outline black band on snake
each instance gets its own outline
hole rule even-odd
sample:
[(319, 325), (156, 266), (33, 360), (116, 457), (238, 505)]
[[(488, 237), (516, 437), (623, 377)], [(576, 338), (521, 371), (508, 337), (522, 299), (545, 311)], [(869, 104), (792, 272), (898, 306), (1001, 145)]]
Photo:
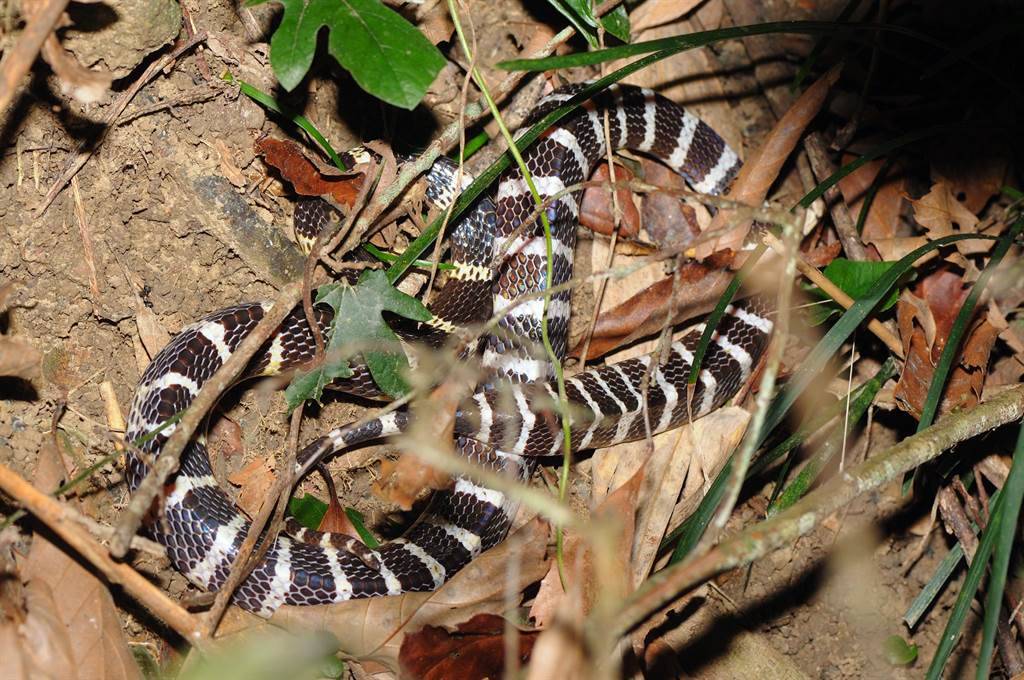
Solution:
[[(389, 542), (371, 556), (346, 548), (352, 543), (312, 532), (295, 537), (276, 536), (264, 559), (236, 591), (235, 603), (267, 617), (282, 604), (306, 605), (436, 588), (481, 552), (503, 539), (516, 508), (507, 496), (460, 477), (449, 491), (436, 492), (427, 510), (402, 538)], [(581, 192), (562, 193), (566, 187), (583, 182), (605, 152), (604, 111), (608, 111), (612, 144), (656, 157), (678, 172), (699, 192), (721, 194), (741, 166), (738, 157), (710, 127), (668, 100), (648, 90), (622, 86), (611, 88), (552, 128), (523, 154), (541, 198), (554, 199), (546, 210), (552, 229), (555, 286), (571, 279)], [(560, 452), (563, 435), (551, 407), (557, 400), (550, 362), (540, 350), (542, 299), (521, 304), (501, 319), (499, 331), (483, 339), (483, 363), (491, 375), (458, 410), (455, 427), (456, 450), (474, 462), (529, 478), (535, 458)], [(520, 228), (536, 208), (522, 174), (513, 168), (502, 177), (493, 200), (484, 199), (454, 227), (451, 239), (454, 271), (432, 307), (426, 335), (483, 319), (546, 285), (547, 248), (539, 222)], [(648, 384), (647, 401), (651, 431), (657, 433), (705, 415), (730, 399), (748, 378), (770, 339), (772, 325), (763, 302), (749, 302), (730, 307), (704, 360), (691, 404), (687, 404), (687, 378), (702, 326), (673, 341), (667, 361), (654, 367)], [(250, 524), (215, 480), (202, 441), (192, 441), (163, 503), (164, 515), (148, 524), (149, 533), (166, 547), (173, 565), (197, 586), (214, 591), (222, 585)], [(134, 441), (188, 407), (201, 388), (261, 319), (268, 305), (253, 302), (218, 311), (185, 328), (157, 356), (141, 378), (132, 404), (127, 437)], [(573, 450), (578, 451), (645, 437), (641, 387), (652, 358), (642, 357), (585, 371), (566, 380)], [(270, 375), (308, 363), (315, 353), (312, 335), (301, 308), (291, 314), (255, 358), (247, 375)], [(407, 412), (397, 411), (359, 426), (338, 429), (307, 445), (299, 459), (308, 463), (360, 442), (400, 433), (408, 424)], [(569, 293), (553, 294), (547, 312), (550, 339), (557, 357), (565, 357), (569, 316)], [(451, 165), (437, 164), (430, 178), (435, 200), (444, 203), (451, 191)], [(380, 396), (366, 369), (336, 386), (355, 395)], [(128, 456), (129, 485), (133, 492), (148, 471), (144, 461), (134, 454)], [(535, 119), (579, 90), (575, 85), (552, 93), (537, 108)], [(141, 447), (145, 453), (157, 456), (173, 430), (172, 424)], [(322, 330), (330, 324), (332, 310), (316, 307)], [(505, 256), (491, 269), (496, 253)]]

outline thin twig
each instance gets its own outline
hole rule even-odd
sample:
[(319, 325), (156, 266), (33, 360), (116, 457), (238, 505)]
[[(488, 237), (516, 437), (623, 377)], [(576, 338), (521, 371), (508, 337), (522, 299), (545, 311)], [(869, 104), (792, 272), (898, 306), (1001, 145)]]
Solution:
[(103, 547), (79, 525), (64, 505), (48, 495), (41, 492), (9, 468), (0, 463), (0, 488), (27, 509), (106, 577), (109, 582), (119, 585), (130, 595), (186, 639), (194, 643), (201, 642), (201, 629), (198, 619), (172, 600), (154, 585), (128, 565), (114, 562)]
[[(836, 231), (847, 257), (852, 260), (863, 261), (870, 259), (865, 247), (856, 231), (856, 227), (838, 187), (836, 183), (824, 193)], [(812, 132), (805, 138), (804, 145), (813, 171), (819, 182), (823, 181), (834, 174), (837, 168), (829, 157), (824, 140), (820, 132)]]
[(1024, 417), (1024, 386), (1016, 386), (971, 409), (948, 415), (936, 424), (837, 476), (809, 494), (785, 511), (727, 539), (708, 552), (672, 566), (651, 578), (644, 587), (626, 602), (620, 616), (615, 619), (621, 635), (627, 633), (655, 613), (716, 575), (750, 563), (777, 549), (791, 544), (814, 529), (822, 520), (860, 495), (874, 490), (943, 453), (957, 444)]

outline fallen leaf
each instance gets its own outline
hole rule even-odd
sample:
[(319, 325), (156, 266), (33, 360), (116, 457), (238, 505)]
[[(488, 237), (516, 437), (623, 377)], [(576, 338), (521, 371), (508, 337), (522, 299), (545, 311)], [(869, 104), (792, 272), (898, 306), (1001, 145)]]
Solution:
[(541, 585), (530, 611), (530, 617), (540, 629), (551, 623), (557, 611), (570, 607), (572, 616), (579, 622), (594, 610), (599, 597), (614, 602), (620, 601), (634, 589), (629, 568), (637, 511), (637, 498), (645, 477), (645, 470), (642, 464), (626, 482), (609, 494), (591, 514), (595, 522), (603, 522), (606, 532), (600, 545), (593, 545), (574, 532), (567, 532), (562, 546), (568, 582), (573, 592), (567, 600), (557, 565), (553, 562)]
[[(682, 250), (700, 234), (702, 227), (706, 228), (710, 223), (710, 214), (698, 201), (691, 205), (678, 194), (671, 191), (653, 191), (645, 196), (642, 207), (642, 224), (650, 239), (665, 250)], [(660, 163), (642, 158), (641, 163), (644, 179), (647, 184), (672, 190), (686, 190), (686, 184), (682, 177)], [(699, 217), (697, 209), (702, 210)]]
[[(905, 195), (905, 173), (897, 166), (892, 166), (879, 185), (870, 206), (862, 228), (861, 235), (865, 243), (881, 239), (891, 239), (897, 237), (896, 230), (900, 223), (900, 216)], [(875, 160), (865, 164), (849, 175), (841, 179), (838, 186), (853, 218), (858, 219), (868, 193), (887, 161)], [(842, 160), (844, 165), (857, 159), (854, 154), (844, 154)]]
[[(500, 616), (489, 614), (478, 614), (469, 620), (457, 625), (454, 632), (449, 632), (445, 627), (426, 625), (417, 633), (406, 635), (399, 651), (399, 661), (404, 676), (425, 680), (439, 680), (456, 677), (467, 680), (479, 680), (502, 677), (505, 667), (505, 636), (506, 620)], [(535, 630), (520, 630), (517, 634), (520, 665), (525, 664), (539, 633)]]
[[(935, 368), (956, 317), (969, 292), (964, 286), (962, 276), (944, 268), (932, 273), (915, 286), (915, 296), (905, 291), (897, 307), (897, 323), (907, 359), (897, 385), (894, 395), (897, 405), (903, 410), (919, 418), (932, 380)], [(947, 380), (939, 407), (939, 415), (977, 404), (981, 399), (990, 353), (999, 332), (998, 328), (983, 317), (973, 322), (965, 336)]]
[(256, 515), (266, 499), (268, 493), (274, 482), (275, 478), (271, 457), (255, 459), (242, 469), (228, 477), (228, 481), (240, 488), (237, 500), (238, 505), (251, 516)]
[[(27, 627), (26, 637), (36, 650), (44, 650), (45, 657), (55, 666), (51, 677), (108, 678), (140, 678), (139, 670), (127, 645), (121, 622), (106, 584), (60, 548), (37, 534), (34, 538), (22, 575), (28, 580), (27, 601), (30, 621), (35, 617), (36, 624)], [(64, 471), (55, 449), (46, 445), (41, 453), (34, 483), (38, 488), (53, 489), (63, 479)]]
[(213, 144), (218, 153), (220, 160), (219, 166), (222, 174), (229, 182), (237, 188), (245, 187), (248, 183), (248, 179), (234, 161), (232, 153), (222, 139), (214, 139)]
[[(940, 181), (933, 185), (929, 193), (919, 199), (911, 201), (916, 221), (926, 230), (929, 238), (933, 240), (953, 234), (976, 233), (979, 220), (971, 211), (954, 197), (951, 187), (946, 181)], [(988, 252), (993, 246), (993, 241), (969, 239), (955, 243), (959, 252), (966, 255)]]
[(233, 420), (225, 416), (220, 416), (208, 433), (208, 448), (212, 456), (217, 455), (223, 460), (244, 454), (245, 449), (243, 441), (241, 427)]
[(407, 593), (399, 596), (370, 598), (333, 604), (304, 607), (282, 606), (270, 620), (273, 624), (296, 630), (323, 630), (333, 633), (341, 643), (342, 652), (359, 659), (376, 661), (397, 672), (399, 651), (405, 636), (427, 625), (453, 625), (479, 613), (496, 613), (504, 610), (507, 604), (509, 564), (514, 561), (519, 563), (513, 588), (517, 592), (541, 578), (548, 569), (546, 554), (548, 530), (547, 524), (535, 518), (498, 545), (472, 561), (437, 591)]
[[(170, 335), (157, 316), (140, 298), (136, 295), (136, 324), (140, 340), (148, 356), (151, 360), (170, 340)], [(140, 370), (146, 368), (142, 366)]]
[(938, 154), (933, 155), (933, 175), (939, 180), (949, 185), (953, 194), (971, 213), (979, 214), (992, 198), (1000, 193), (1009, 166), (1005, 143), (994, 129), (982, 125), (976, 134), (958, 135), (952, 140), (948, 139), (944, 141)]
[[(608, 186), (592, 186), (585, 189), (580, 209), (580, 224), (600, 234), (610, 235), (615, 227), (614, 208)], [(635, 237), (640, 231), (640, 216), (633, 199), (633, 194), (627, 187), (615, 190), (618, 205), (621, 212), (621, 219), (619, 223), (619, 236)], [(591, 182), (610, 182), (610, 172), (607, 162), (601, 162), (592, 175)], [(615, 184), (630, 182), (635, 176), (625, 166), (615, 165)]]
[(39, 375), (41, 358), (40, 352), (21, 339), (2, 336), (0, 340), (0, 376), (15, 377), (29, 380)]
[(670, 22), (686, 14), (705, 0), (648, 0), (638, 6), (630, 15), (631, 33), (635, 36), (647, 29)]
[(279, 140), (266, 136), (256, 141), (255, 148), (268, 164), (277, 169), (285, 179), (289, 181), (297, 194), (305, 196), (332, 196), (340, 205), (351, 206), (356, 199), (365, 178), (362, 174), (340, 176), (337, 169), (328, 167), (307, 158), (301, 146), (293, 142)]

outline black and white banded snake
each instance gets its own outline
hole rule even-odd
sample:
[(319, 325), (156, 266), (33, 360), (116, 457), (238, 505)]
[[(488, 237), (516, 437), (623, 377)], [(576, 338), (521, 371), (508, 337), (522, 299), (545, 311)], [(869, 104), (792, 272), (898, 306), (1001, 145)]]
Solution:
[[(267, 617), (282, 604), (306, 605), (437, 588), (473, 558), (505, 537), (516, 503), (499, 492), (459, 477), (450, 490), (436, 492), (426, 511), (402, 537), (382, 545), (370, 559), (339, 547), (331, 535), (279, 536), (233, 597), (236, 604)], [(659, 94), (629, 86), (618, 86), (598, 96), (553, 127), (523, 153), (539, 194), (546, 200), (587, 179), (596, 161), (605, 155), (604, 111), (608, 111), (609, 134), (615, 148), (629, 148), (662, 160), (699, 192), (721, 195), (740, 168), (739, 158), (710, 127)], [(557, 397), (550, 363), (541, 351), (542, 299), (520, 304), (500, 320), (498, 331), (482, 339), (482, 363), (490, 375), (456, 411), (455, 450), (472, 461), (528, 479), (538, 457), (559, 453), (563, 434), (550, 406)], [(493, 199), (484, 199), (452, 229), (452, 258), (457, 266), (432, 307), (431, 333), (484, 318), (546, 285), (547, 248), (539, 222), (526, 230), (519, 227), (536, 207), (522, 174), (513, 168), (503, 175)], [(720, 407), (747, 380), (770, 339), (772, 323), (763, 302), (730, 305), (706, 354), (691, 401), (687, 402), (687, 380), (701, 326), (673, 341), (668, 359), (651, 370), (646, 397), (651, 432), (668, 430)], [(192, 440), (163, 499), (163, 515), (147, 524), (150, 535), (165, 546), (173, 565), (193, 583), (209, 591), (221, 588), (250, 524), (214, 478), (203, 442)], [(269, 305), (253, 302), (218, 311), (185, 328), (156, 356), (139, 381), (131, 407), (127, 437), (134, 441), (186, 409), (202, 387), (262, 318)], [(646, 431), (640, 388), (653, 358), (646, 356), (591, 369), (565, 379), (570, 406), (572, 450), (579, 451), (643, 438)], [(271, 375), (308, 363), (316, 353), (312, 333), (301, 308), (291, 314), (253, 360), (247, 375)], [(553, 249), (553, 287), (571, 279), (581, 192), (575, 190), (548, 202)], [(334, 430), (305, 447), (318, 458), (357, 444), (403, 432), (410, 419), (401, 409), (361, 425)], [(547, 312), (549, 339), (558, 358), (566, 355), (569, 314), (569, 292), (553, 294)], [(336, 387), (357, 394), (377, 394), (368, 372), (357, 367), (356, 375)], [(140, 455), (128, 454), (128, 486), (134, 492), (149, 469)], [(578, 85), (557, 90), (537, 106), (536, 119), (580, 89)], [(172, 423), (140, 447), (145, 454), (157, 455), (175, 428)], [(437, 165), (432, 172), (435, 186), (450, 174), (450, 166)], [(329, 326), (332, 310), (315, 308), (321, 330)], [(491, 269), (492, 253), (504, 253), (495, 270)]]

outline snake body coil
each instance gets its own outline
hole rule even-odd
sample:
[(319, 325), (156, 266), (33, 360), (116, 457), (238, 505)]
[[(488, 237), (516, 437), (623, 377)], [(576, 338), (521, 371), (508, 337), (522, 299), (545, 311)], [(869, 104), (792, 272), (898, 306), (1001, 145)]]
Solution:
[[(403, 537), (383, 545), (376, 554), (379, 564), (370, 566), (328, 533), (273, 537), (267, 555), (234, 594), (237, 604), (266, 616), (283, 604), (305, 605), (436, 588), (473, 558), (505, 536), (515, 504), (499, 492), (460, 477), (450, 490), (437, 492), (427, 510)], [(551, 220), (552, 287), (571, 279), (581, 192), (564, 190), (585, 180), (605, 151), (604, 111), (608, 112), (610, 138), (615, 148), (629, 148), (658, 158), (680, 173), (698, 192), (723, 193), (740, 166), (739, 158), (708, 125), (650, 90), (621, 86), (612, 88), (566, 118), (525, 151), (524, 158)], [(456, 450), (474, 462), (528, 478), (536, 458), (560, 452), (561, 426), (551, 407), (557, 400), (551, 364), (542, 351), (542, 299), (519, 305), (501, 319), (499, 330), (484, 339), (483, 360), (491, 375), (456, 412)], [(445, 331), (503, 309), (522, 296), (543, 290), (547, 284), (547, 246), (540, 223), (522, 225), (534, 215), (535, 203), (522, 174), (513, 168), (502, 177), (493, 200), (484, 199), (455, 227), (451, 241), (456, 268), (434, 306), (428, 331)], [(763, 305), (755, 302), (729, 308), (706, 355), (691, 403), (687, 405), (687, 380), (701, 326), (673, 343), (667, 360), (651, 369), (646, 398), (651, 432), (665, 431), (716, 409), (748, 379), (768, 341), (773, 326)], [(166, 547), (174, 566), (200, 587), (214, 591), (222, 585), (250, 524), (214, 479), (203, 442), (192, 441), (163, 503), (164, 515), (147, 525), (152, 536)], [(238, 305), (212, 314), (181, 331), (153, 361), (139, 381), (129, 418), (128, 439), (135, 440), (187, 408), (208, 378), (227, 360), (267, 311), (266, 303)], [(643, 357), (590, 370), (566, 379), (574, 451), (644, 438), (642, 386), (652, 359)], [(269, 375), (300, 366), (313, 358), (315, 345), (302, 309), (293, 312), (253, 360), (249, 375)], [(358, 426), (341, 427), (304, 448), (303, 460), (314, 460), (354, 444), (402, 432), (409, 422), (406, 412), (397, 411)], [(566, 356), (570, 296), (566, 290), (552, 295), (547, 311), (549, 339), (557, 357)], [(359, 370), (339, 387), (356, 394), (379, 395), (367, 371)], [(536, 119), (579, 91), (578, 84), (555, 92), (538, 105)], [(148, 471), (144, 460), (133, 453), (128, 456), (129, 485), (133, 492)], [(175, 427), (171, 424), (139, 448), (156, 456)], [(433, 171), (434, 193), (442, 194), (451, 169), (439, 164)], [(316, 307), (321, 331), (330, 326), (331, 310)]]

